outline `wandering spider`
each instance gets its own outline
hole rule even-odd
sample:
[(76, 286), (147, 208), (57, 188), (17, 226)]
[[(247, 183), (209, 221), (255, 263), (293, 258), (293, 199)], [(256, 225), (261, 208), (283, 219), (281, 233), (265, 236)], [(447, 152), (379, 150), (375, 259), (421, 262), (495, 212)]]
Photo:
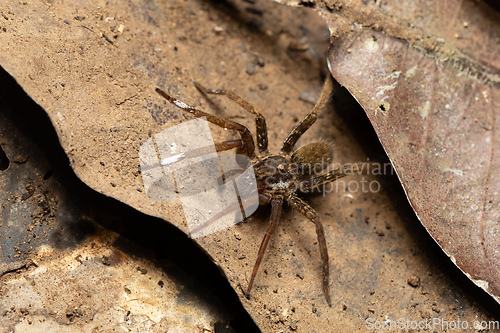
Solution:
[[(303, 146), (292, 152), (297, 141), (314, 123), (327, 102), (333, 87), (333, 80), (329, 74), (319, 100), (310, 113), (304, 117), (301, 121), (291, 132), (285, 140), (279, 153), (275, 154), (268, 153), (268, 135), (265, 118), (256, 108), (231, 91), (219, 89), (207, 89), (199, 83), (193, 82), (197, 89), (204, 94), (225, 95), (239, 105), (248, 112), (254, 115), (256, 119), (257, 144), (259, 153), (255, 153), (255, 143), (249, 130), (241, 124), (215, 116), (194, 108), (170, 96), (159, 88), (155, 90), (174, 105), (192, 114), (196, 117), (205, 117), (209, 122), (226, 129), (236, 130), (241, 136), (240, 140), (225, 141), (215, 145), (218, 152), (237, 148), (239, 153), (247, 155), (251, 160), (255, 172), (260, 206), (271, 203), (271, 210), (270, 223), (260, 246), (257, 257), (246, 292), (248, 298), (262, 259), (270, 239), (280, 219), (282, 207), (285, 202), (315, 224), (322, 263), (323, 279), (323, 288), (328, 305), (332, 306), (329, 290), (329, 261), (326, 241), (323, 226), (317, 213), (307, 202), (297, 196), (297, 192), (311, 192), (323, 185), (353, 173), (356, 169), (356, 165), (347, 164), (339, 166), (328, 172), (324, 172), (332, 160), (332, 152), (329, 145), (322, 141), (316, 141)], [(317, 173), (316, 166), (320, 169), (317, 175), (312, 174), (312, 165)]]

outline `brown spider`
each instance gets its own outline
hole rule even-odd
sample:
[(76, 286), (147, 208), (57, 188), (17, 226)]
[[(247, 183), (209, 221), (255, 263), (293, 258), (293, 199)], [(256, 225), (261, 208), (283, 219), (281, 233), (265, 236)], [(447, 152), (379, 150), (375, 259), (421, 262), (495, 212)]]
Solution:
[[(322, 262), (323, 278), (323, 288), (328, 305), (332, 306), (329, 290), (329, 261), (326, 241), (323, 226), (317, 213), (309, 204), (297, 196), (297, 191), (310, 192), (318, 187), (353, 173), (357, 169), (356, 165), (346, 164), (324, 173), (324, 169), (328, 166), (332, 158), (332, 153), (328, 144), (322, 141), (313, 142), (292, 151), (297, 141), (313, 124), (328, 101), (333, 85), (332, 77), (328, 76), (319, 100), (311, 112), (302, 119), (295, 127), (285, 140), (279, 154), (269, 154), (268, 149), (268, 135), (265, 118), (256, 108), (231, 91), (216, 89), (207, 89), (199, 83), (194, 82), (197, 89), (204, 94), (225, 95), (256, 117), (256, 124), (257, 142), (259, 153), (255, 154), (255, 145), (250, 131), (244, 126), (238, 123), (220, 118), (189, 106), (182, 102), (173, 98), (157, 87), (156, 91), (174, 105), (192, 114), (196, 117), (206, 117), (207, 121), (224, 128), (238, 131), (242, 140), (232, 140), (216, 144), (216, 151), (223, 151), (235, 148), (250, 158), (254, 169), (256, 178), (260, 205), (271, 204), (271, 212), (270, 223), (260, 246), (249, 284), (245, 294), (248, 298), (265, 251), (271, 237), (275, 230), (280, 218), (282, 207), (285, 201), (293, 208), (315, 224)], [(319, 175), (313, 176), (311, 166), (320, 166)]]

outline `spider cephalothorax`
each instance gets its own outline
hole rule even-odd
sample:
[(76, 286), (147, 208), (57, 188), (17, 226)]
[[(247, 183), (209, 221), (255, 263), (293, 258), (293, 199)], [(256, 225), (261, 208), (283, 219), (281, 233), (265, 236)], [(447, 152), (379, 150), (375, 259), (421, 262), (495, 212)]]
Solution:
[(216, 145), (216, 151), (222, 151), (237, 148), (239, 152), (248, 156), (251, 160), (256, 176), (259, 199), (261, 205), (271, 204), (271, 211), (270, 224), (262, 241), (246, 292), (247, 297), (252, 287), (267, 245), (279, 221), (283, 204), (286, 203), (315, 224), (322, 262), (323, 278), (323, 288), (327, 302), (331, 307), (331, 300), (329, 290), (329, 261), (326, 241), (323, 226), (317, 213), (307, 202), (297, 196), (297, 192), (311, 192), (315, 189), (352, 173), (357, 168), (350, 164), (339, 166), (330, 171), (326, 170), (332, 158), (331, 147), (323, 141), (316, 141), (301, 147), (292, 152), (297, 140), (311, 127), (326, 104), (333, 86), (332, 78), (328, 76), (319, 100), (313, 109), (292, 131), (285, 140), (279, 154), (269, 154), (268, 149), (268, 136), (265, 118), (255, 107), (244, 100), (231, 91), (216, 89), (207, 89), (199, 83), (194, 84), (203, 94), (212, 94), (225, 95), (256, 117), (256, 128), (258, 153), (255, 152), (255, 143), (249, 130), (244, 126), (238, 123), (220, 118), (189, 106), (173, 98), (157, 87), (156, 91), (170, 102), (197, 117), (206, 117), (207, 121), (224, 128), (238, 131), (241, 136), (240, 140), (225, 141)]

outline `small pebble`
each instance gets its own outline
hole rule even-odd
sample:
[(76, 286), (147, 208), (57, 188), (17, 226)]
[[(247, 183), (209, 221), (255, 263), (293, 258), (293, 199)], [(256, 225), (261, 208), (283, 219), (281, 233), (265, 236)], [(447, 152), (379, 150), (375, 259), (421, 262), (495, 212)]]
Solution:
[(420, 285), (420, 278), (418, 276), (412, 275), (414, 276), (409, 277), (407, 281), (407, 283), (411, 286), (416, 288), (417, 287)]

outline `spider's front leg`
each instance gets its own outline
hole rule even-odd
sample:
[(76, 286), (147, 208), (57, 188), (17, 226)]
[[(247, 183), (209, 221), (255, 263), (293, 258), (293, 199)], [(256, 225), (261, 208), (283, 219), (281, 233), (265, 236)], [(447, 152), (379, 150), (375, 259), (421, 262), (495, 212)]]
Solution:
[(218, 117), (197, 109), (188, 105), (183, 102), (172, 97), (162, 90), (156, 87), (155, 91), (170, 102), (179, 108), (194, 115), (196, 117), (206, 117), (207, 121), (220, 127), (238, 131), (241, 137), (241, 140), (227, 141), (217, 145), (216, 146), (217, 151), (222, 151), (238, 147), (242, 147), (245, 153), (249, 158), (253, 158), (255, 155), (255, 145), (250, 131), (244, 126), (238, 123)]
[(224, 95), (226, 96), (239, 105), (248, 112), (252, 114), (256, 117), (256, 125), (257, 143), (260, 153), (267, 152), (268, 148), (268, 136), (267, 127), (266, 123), (265, 118), (254, 106), (246, 101), (236, 94), (234, 92), (222, 89), (208, 89), (199, 83), (194, 81), (194, 84), (198, 90), (204, 94), (209, 94)]
[(287, 200), (290, 206), (295, 210), (300, 213), (308, 219), (315, 224), (319, 247), (320, 251), (320, 255), (322, 260), (323, 282), (323, 288), (328, 305), (331, 307), (331, 299), (329, 289), (329, 259), (325, 235), (323, 226), (319, 217), (315, 210), (306, 202), (295, 195), (291, 195)]
[[(246, 293), (246, 297), (248, 298), (255, 279), (257, 273), (262, 259), (270, 239), (275, 230), (280, 218), (283, 203), (283, 199), (280, 197), (272, 200), (271, 203), (272, 206), (271, 211), (270, 223), (260, 246), (257, 258), (254, 266), (249, 284)], [(259, 200), (266, 200), (265, 196), (259, 196)]]

